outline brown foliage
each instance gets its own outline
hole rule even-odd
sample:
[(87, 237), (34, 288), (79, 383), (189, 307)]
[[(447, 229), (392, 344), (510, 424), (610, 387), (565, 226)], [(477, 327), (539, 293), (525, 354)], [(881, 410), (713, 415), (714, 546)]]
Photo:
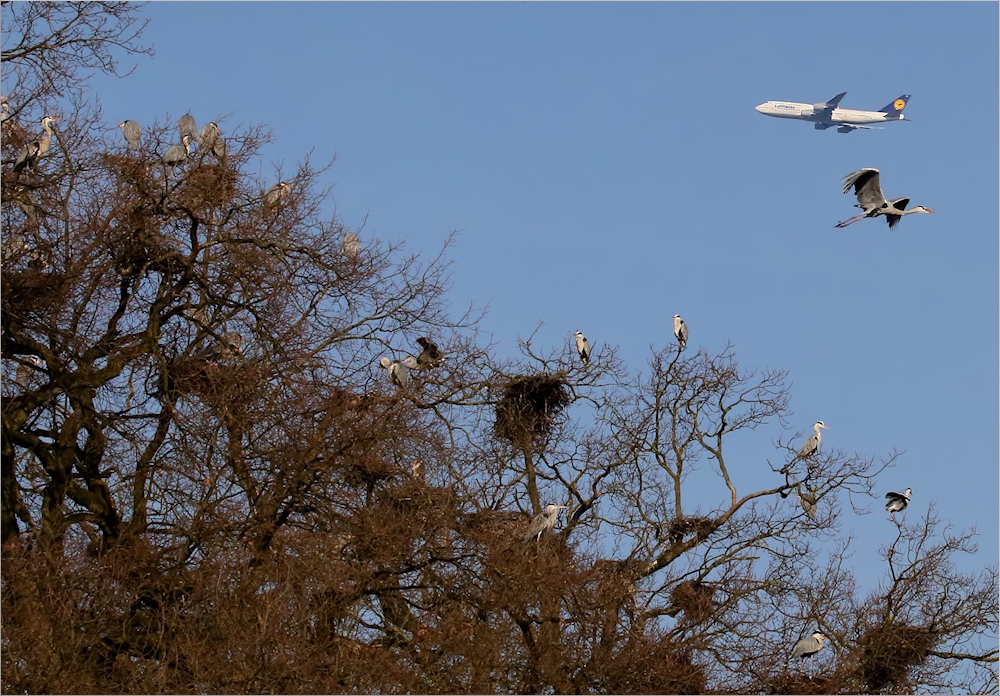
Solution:
[[(17, 241), (2, 266), (4, 385), (0, 495), (2, 687), (5, 692), (251, 693), (724, 693), (728, 692), (821, 693), (948, 687), (994, 691), (996, 574), (960, 575), (949, 559), (974, 550), (968, 538), (937, 534), (929, 517), (924, 529), (904, 528), (886, 555), (888, 584), (863, 602), (842, 548), (821, 568), (814, 543), (834, 539), (836, 514), (803, 532), (800, 510), (779, 497), (803, 482), (776, 478), (748, 490), (729, 476), (729, 439), (743, 430), (782, 426), (791, 394), (784, 373), (741, 369), (730, 347), (718, 354), (678, 352), (673, 345), (654, 353), (648, 371), (631, 374), (609, 347), (584, 369), (571, 346), (540, 356), (527, 340), (517, 358), (499, 358), (481, 343), (477, 314), (450, 314), (446, 258), (423, 259), (373, 237), (350, 259), (342, 246), (347, 230), (330, 215), (323, 175), (308, 162), (273, 177), (294, 183), (279, 206), (264, 205), (259, 153), (270, 137), (262, 127), (226, 131), (226, 157), (197, 152), (171, 172), (159, 159), (175, 138), (176, 118), (144, 125), (141, 146), (128, 152), (71, 79), (83, 67), (116, 71), (115, 47), (138, 52), (133, 5), (5, 3), (4, 27), (62, 27), (82, 43), (14, 42), (2, 63), (6, 82), (18, 66), (3, 144), (4, 162), (12, 161), (27, 125), (67, 104), (52, 148), (33, 169), (0, 177), (4, 239)], [(811, 485), (830, 503), (873, 495), (877, 475), (895, 461), (826, 450), (812, 461)], [(388, 384), (379, 357), (408, 354), (423, 335), (442, 341), (448, 359), (433, 370), (414, 370), (407, 390)], [(793, 638), (818, 619), (833, 641), (808, 675), (787, 666)], [(569, 506), (553, 534), (525, 544), (523, 535), (545, 500)], [(37, 66), (64, 60), (55, 82), (32, 81)], [(717, 482), (710, 496), (687, 484), (693, 476)], [(16, 382), (16, 369), (31, 362), (30, 378)]]

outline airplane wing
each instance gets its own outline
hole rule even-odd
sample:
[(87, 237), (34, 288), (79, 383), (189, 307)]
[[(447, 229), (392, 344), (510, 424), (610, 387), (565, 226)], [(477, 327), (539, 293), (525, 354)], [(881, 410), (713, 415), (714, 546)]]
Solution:
[(826, 102), (826, 106), (830, 109), (836, 108), (841, 100), (845, 96), (847, 92), (842, 92)]
[(822, 117), (829, 118), (832, 113), (837, 107), (840, 101), (846, 94), (846, 91), (837, 95), (825, 103), (817, 103), (813, 104), (813, 111), (814, 115)]
[(843, 132), (848, 132), (857, 129), (861, 129), (870, 130), (875, 128), (869, 126), (852, 124), (848, 124), (839, 124), (838, 131)]

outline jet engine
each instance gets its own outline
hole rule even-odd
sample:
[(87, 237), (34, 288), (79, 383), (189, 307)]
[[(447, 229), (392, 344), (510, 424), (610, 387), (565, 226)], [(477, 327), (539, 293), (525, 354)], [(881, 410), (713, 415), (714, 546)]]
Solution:
[(824, 123), (814, 123), (814, 128), (818, 130), (824, 130), (830, 127), (831, 125), (832, 124)]

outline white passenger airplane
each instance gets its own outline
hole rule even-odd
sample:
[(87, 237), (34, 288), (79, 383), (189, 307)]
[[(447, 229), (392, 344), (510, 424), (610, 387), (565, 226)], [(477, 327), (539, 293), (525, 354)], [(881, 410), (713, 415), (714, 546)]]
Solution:
[(810, 121), (814, 122), (814, 127), (818, 130), (823, 130), (836, 125), (838, 132), (846, 133), (856, 129), (873, 129), (869, 124), (905, 120), (902, 112), (910, 97), (909, 93), (902, 95), (878, 111), (865, 111), (839, 108), (838, 104), (847, 92), (842, 92), (827, 102), (811, 104), (776, 101), (768, 101), (756, 107), (756, 111), (769, 116)]

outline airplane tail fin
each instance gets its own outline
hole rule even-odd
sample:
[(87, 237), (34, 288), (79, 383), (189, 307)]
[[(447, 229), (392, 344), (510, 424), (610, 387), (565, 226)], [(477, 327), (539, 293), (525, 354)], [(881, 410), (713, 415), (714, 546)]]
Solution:
[(878, 111), (892, 115), (894, 115), (901, 119), (903, 115), (902, 113), (911, 96), (912, 95), (904, 94), (894, 100)]

